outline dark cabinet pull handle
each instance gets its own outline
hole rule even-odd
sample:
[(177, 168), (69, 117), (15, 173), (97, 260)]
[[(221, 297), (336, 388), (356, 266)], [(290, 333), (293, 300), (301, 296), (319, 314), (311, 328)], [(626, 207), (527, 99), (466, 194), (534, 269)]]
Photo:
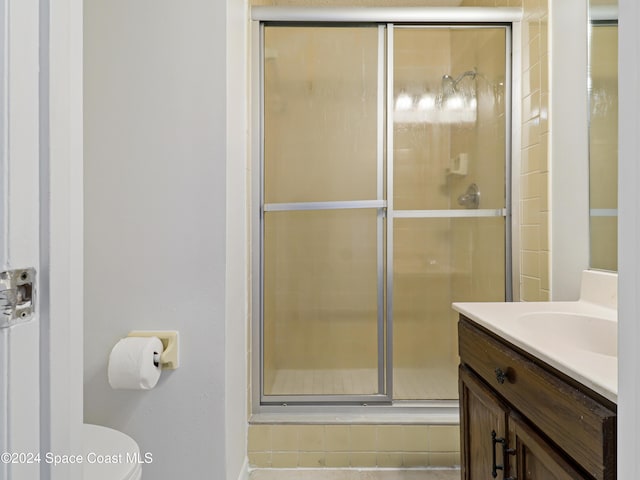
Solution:
[[(507, 455), (515, 455), (515, 450), (507, 448), (507, 440), (504, 438), (497, 438), (497, 434), (494, 429), (491, 433), (492, 441), (492, 477), (496, 479), (498, 474), (497, 471), (501, 469), (504, 473), (507, 457)], [(502, 444), (503, 461), (503, 465), (497, 465), (496, 444)], [(504, 480), (517, 480), (513, 477), (507, 477), (509, 478), (504, 478)]]
[(496, 378), (499, 384), (504, 384), (504, 383), (507, 378), (507, 373), (500, 368), (496, 368), (495, 370)]

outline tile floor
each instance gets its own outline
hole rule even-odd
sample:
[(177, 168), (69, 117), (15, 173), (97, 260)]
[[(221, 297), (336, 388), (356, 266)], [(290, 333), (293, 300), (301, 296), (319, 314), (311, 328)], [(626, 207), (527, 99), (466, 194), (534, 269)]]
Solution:
[(460, 469), (421, 469), (417, 468), (411, 469), (332, 469), (328, 468), (320, 469), (309, 469), (300, 468), (296, 469), (255, 469), (250, 472), (249, 480), (460, 480)]
[[(369, 394), (377, 392), (378, 386), (378, 374), (376, 369), (277, 369), (275, 373), (273, 383), (266, 388), (267, 395), (310, 394)], [(458, 394), (457, 368), (432, 367), (428, 368), (394, 368), (394, 399), (456, 399)]]

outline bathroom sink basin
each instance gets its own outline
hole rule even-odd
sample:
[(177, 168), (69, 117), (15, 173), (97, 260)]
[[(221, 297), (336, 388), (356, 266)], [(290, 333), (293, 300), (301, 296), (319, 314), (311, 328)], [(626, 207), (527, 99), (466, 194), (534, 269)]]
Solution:
[(514, 326), (521, 331), (522, 335), (529, 340), (539, 341), (561, 348), (569, 348), (582, 350), (610, 357), (617, 357), (617, 321), (601, 317), (563, 312), (535, 312), (521, 315), (515, 319)]

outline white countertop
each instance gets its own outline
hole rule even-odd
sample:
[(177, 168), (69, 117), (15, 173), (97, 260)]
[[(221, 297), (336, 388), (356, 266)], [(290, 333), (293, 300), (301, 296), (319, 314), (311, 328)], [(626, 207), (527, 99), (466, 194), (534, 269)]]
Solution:
[(588, 350), (566, 347), (571, 343), (569, 337), (542, 331), (538, 332), (534, 335), (524, 333), (522, 327), (517, 320), (521, 316), (534, 313), (558, 313), (558, 320), (562, 321), (563, 315), (572, 314), (603, 318), (617, 323), (617, 311), (601, 304), (581, 300), (573, 302), (494, 302), (472, 303), (454, 303), (453, 308), (478, 324), (501, 337), (610, 400), (617, 403), (617, 356), (606, 355)]

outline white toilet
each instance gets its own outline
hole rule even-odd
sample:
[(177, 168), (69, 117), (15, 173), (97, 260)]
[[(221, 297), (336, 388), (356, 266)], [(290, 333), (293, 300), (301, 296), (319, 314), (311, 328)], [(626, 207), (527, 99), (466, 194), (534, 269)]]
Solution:
[(83, 480), (141, 480), (142, 466), (139, 462), (140, 454), (139, 446), (133, 439), (124, 433), (106, 427), (89, 424), (83, 424)]

